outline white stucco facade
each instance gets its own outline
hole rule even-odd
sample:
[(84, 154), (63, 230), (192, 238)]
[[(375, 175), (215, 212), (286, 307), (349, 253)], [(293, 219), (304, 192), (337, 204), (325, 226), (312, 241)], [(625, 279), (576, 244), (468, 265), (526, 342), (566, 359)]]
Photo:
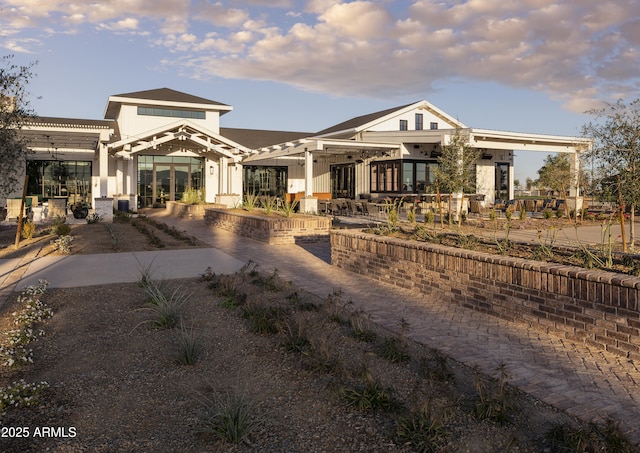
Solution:
[(112, 96), (108, 99), (103, 120), (86, 120), (55, 118), (38, 118), (23, 129), (32, 151), (27, 169), (35, 177), (28, 189), (40, 198), (68, 196), (69, 203), (82, 201), (92, 205), (95, 199), (112, 198), (116, 209), (119, 201), (127, 201), (129, 208), (161, 206), (167, 201), (178, 200), (187, 188), (202, 189), (207, 202), (238, 200), (244, 192), (291, 197), (345, 197), (350, 198), (433, 194), (433, 170), (442, 149), (458, 131), (465, 131), (470, 145), (481, 150), (481, 157), (476, 164), (476, 192), (484, 197), (484, 203), (491, 203), (497, 198), (513, 199), (514, 151), (523, 150), (551, 153), (566, 152), (575, 155), (588, 144), (578, 138), (507, 132), (471, 128), (425, 101), (357, 117), (316, 133), (304, 133), (221, 128), (221, 116), (233, 110), (232, 106), (164, 88)]

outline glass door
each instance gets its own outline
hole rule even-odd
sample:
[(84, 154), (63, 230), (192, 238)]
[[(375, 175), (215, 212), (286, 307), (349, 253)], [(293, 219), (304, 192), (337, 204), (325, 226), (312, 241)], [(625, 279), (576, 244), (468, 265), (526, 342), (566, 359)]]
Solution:
[(166, 163), (156, 163), (154, 166), (154, 175), (153, 194), (154, 206), (160, 207), (165, 206), (167, 201), (181, 201), (184, 191), (189, 187), (190, 177), (190, 170), (189, 165)]

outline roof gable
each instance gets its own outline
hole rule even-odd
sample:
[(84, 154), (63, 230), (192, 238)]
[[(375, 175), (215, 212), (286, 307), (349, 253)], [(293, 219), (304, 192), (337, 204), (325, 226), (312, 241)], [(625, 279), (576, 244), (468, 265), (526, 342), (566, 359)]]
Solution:
[(190, 103), (200, 104), (221, 105), (221, 106), (228, 105), (219, 102), (181, 92), (167, 88), (160, 88), (158, 89), (154, 89), (115, 95), (113, 97), (124, 98), (153, 100), (169, 102)]
[(423, 110), (427, 111), (446, 122), (453, 127), (466, 127), (464, 124), (439, 109), (425, 100), (364, 115), (353, 118), (321, 131), (316, 134), (319, 136), (329, 136), (351, 134), (351, 135), (368, 130), (393, 118), (414, 110)]
[(218, 111), (221, 115), (233, 109), (230, 105), (197, 96), (192, 95), (167, 88), (154, 89), (136, 92), (126, 93), (110, 96), (107, 105), (104, 116), (107, 119), (115, 119), (118, 114), (121, 105), (126, 103), (132, 104), (166, 106), (195, 108), (199, 108)]

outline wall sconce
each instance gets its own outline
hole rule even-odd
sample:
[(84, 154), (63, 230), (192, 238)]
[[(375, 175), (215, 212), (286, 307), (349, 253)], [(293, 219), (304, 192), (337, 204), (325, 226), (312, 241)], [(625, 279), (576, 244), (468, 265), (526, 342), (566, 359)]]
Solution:
[(209, 169), (210, 171), (210, 175), (214, 175), (214, 167), (212, 166), (211, 165)]

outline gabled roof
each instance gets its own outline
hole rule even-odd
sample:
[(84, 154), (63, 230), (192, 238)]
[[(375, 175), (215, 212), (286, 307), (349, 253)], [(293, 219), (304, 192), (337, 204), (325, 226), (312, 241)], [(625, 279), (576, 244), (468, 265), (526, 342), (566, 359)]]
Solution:
[(356, 133), (365, 131), (372, 127), (393, 117), (415, 109), (420, 109), (428, 111), (451, 124), (466, 128), (464, 124), (436, 107), (425, 100), (376, 112), (353, 118), (321, 131), (315, 135), (322, 137), (325, 136), (338, 136), (341, 138), (347, 138), (356, 134)]
[(107, 119), (115, 119), (122, 103), (129, 103), (145, 105), (170, 105), (178, 107), (182, 106), (189, 107), (199, 107), (208, 110), (215, 110), (219, 111), (221, 115), (233, 109), (230, 105), (197, 96), (192, 95), (167, 88), (155, 89), (121, 94), (110, 96), (105, 111), (104, 117)]
[(297, 140), (315, 135), (313, 133), (305, 132), (281, 131), (234, 128), (228, 128), (220, 127), (220, 134), (250, 149), (257, 149), (281, 143)]
[(356, 117), (343, 122), (318, 132), (316, 135), (324, 135), (347, 130), (354, 130), (363, 125), (373, 122), (397, 111), (405, 108), (414, 104), (409, 104), (402, 106), (388, 109)]
[(219, 102), (181, 92), (167, 88), (157, 88), (159, 89), (154, 89), (128, 93), (115, 95), (114, 97), (150, 100), (173, 102), (188, 103), (203, 104), (218, 105), (222, 106), (227, 105)]
[(231, 139), (206, 128), (201, 124), (185, 119), (140, 133), (135, 136), (125, 138), (108, 144), (109, 153), (119, 155), (134, 154), (140, 152), (155, 149), (159, 146), (177, 141), (186, 145), (192, 144), (194, 147), (193, 151), (200, 153), (215, 152), (238, 161), (241, 155), (251, 153), (251, 149)]

